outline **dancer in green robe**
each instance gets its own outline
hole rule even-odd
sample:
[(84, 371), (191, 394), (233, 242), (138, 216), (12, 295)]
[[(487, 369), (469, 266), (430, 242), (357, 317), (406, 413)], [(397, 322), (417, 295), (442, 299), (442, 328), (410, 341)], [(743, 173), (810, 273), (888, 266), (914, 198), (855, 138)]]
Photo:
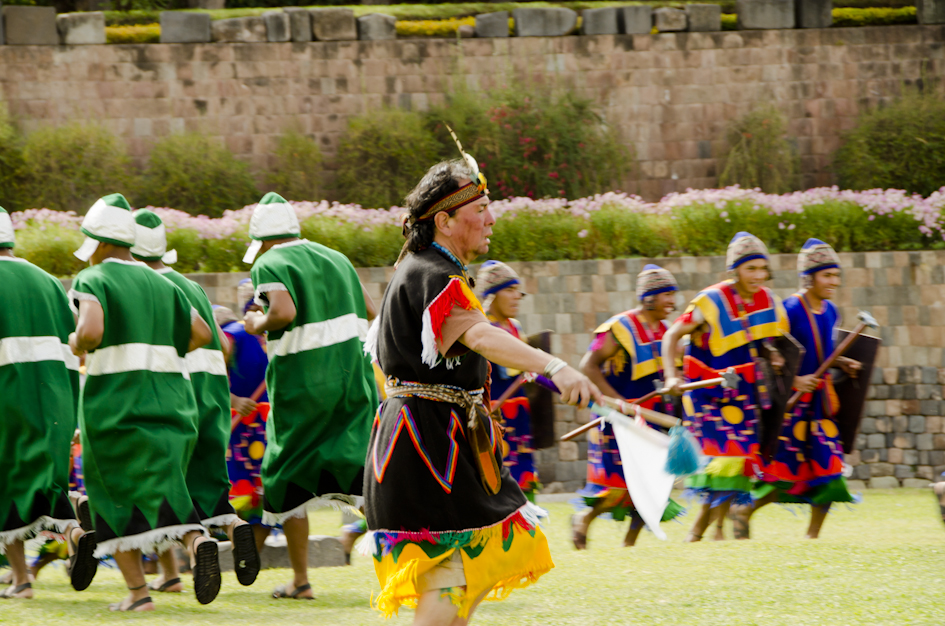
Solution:
[(64, 288), (59, 281), (31, 263), (14, 255), (15, 237), (10, 216), (0, 207), (0, 281), (4, 286), (4, 305), (0, 310), (0, 396), (3, 400), (3, 414), (0, 425), (0, 554), (5, 554), (13, 570), (12, 585), (0, 593), (0, 597), (27, 599), (33, 597), (24, 551), (24, 541), (47, 529), (66, 534), (71, 563), (71, 583), (78, 591), (87, 588), (95, 574), (97, 562), (92, 556), (95, 545), (95, 532), (83, 533), (79, 528), (68, 496), (70, 443), (75, 429), (79, 362), (66, 345), (74, 323)]
[(120, 193), (97, 200), (83, 220), (82, 231), (88, 238), (75, 255), (92, 266), (78, 273), (68, 294), (78, 316), (76, 329), (68, 339), (75, 355), (86, 355), (87, 378), (79, 402), (85, 484), (98, 541), (96, 556), (113, 555), (131, 592), (126, 599), (109, 607), (113, 610), (153, 610), (142, 567), (141, 552), (162, 552), (183, 538), (193, 555), (195, 593), (201, 604), (211, 602), (219, 591), (220, 573), (216, 541), (207, 538), (186, 485), (185, 472), (197, 440), (197, 406), (184, 359), (188, 352), (208, 344), (213, 334), (180, 289), (130, 256), (135, 239), (135, 223), (129, 204)]
[[(252, 585), (259, 571), (259, 558), (251, 526), (239, 518), (229, 501), (230, 488), (226, 460), (231, 428), (230, 395), (224, 347), (228, 350), (229, 345), (214, 318), (211, 303), (200, 285), (164, 264), (176, 262), (176, 251), (167, 251), (166, 228), (160, 217), (151, 211), (145, 209), (134, 212), (136, 224), (136, 241), (131, 250), (132, 256), (150, 267), (180, 288), (213, 332), (211, 342), (206, 346), (187, 353), (185, 360), (195, 395), (198, 414), (198, 439), (186, 473), (187, 486), (203, 526), (223, 528), (233, 543), (234, 570), (241, 585)], [(162, 576), (148, 585), (153, 590), (167, 592), (183, 591), (176, 556), (173, 550), (167, 550), (161, 556)]]
[(283, 524), (295, 577), (291, 585), (280, 586), (272, 593), (276, 597), (309, 598), (313, 595), (307, 577), (307, 510), (325, 505), (354, 504), (353, 495), (361, 495), (364, 461), (371, 424), (378, 402), (371, 364), (362, 349), (368, 326), (365, 294), (354, 269), (347, 257), (322, 245), (299, 238), (300, 228), (293, 207), (274, 192), (263, 197), (251, 216), (250, 235), (253, 240), (243, 262), (254, 263), (251, 274), (258, 303), (266, 308), (266, 314), (250, 311), (245, 318), (245, 329), (253, 335), (268, 331), (269, 364), (266, 377), (271, 410), (267, 424), (267, 446), (261, 470), (265, 494), (264, 523)]

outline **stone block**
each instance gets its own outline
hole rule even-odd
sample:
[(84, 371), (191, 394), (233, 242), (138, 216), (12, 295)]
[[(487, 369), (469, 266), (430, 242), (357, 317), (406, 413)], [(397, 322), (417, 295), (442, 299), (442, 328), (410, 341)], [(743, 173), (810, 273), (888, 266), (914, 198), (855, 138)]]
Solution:
[(72, 13), (65, 13), (57, 15), (56, 24), (61, 43), (65, 45), (81, 45), (106, 44), (104, 12), (98, 12)]
[(864, 417), (861, 422), (860, 432), (867, 434), (873, 434), (878, 432), (877, 427), (877, 419), (869, 417)]
[(509, 14), (507, 11), (499, 11), (490, 13), (475, 15), (475, 29), (476, 37), (485, 38), (509, 37), (509, 28), (508, 24)]
[(560, 461), (555, 463), (555, 479), (561, 481), (567, 481), (579, 479), (581, 474), (577, 471), (578, 465), (576, 462), (566, 462)]
[(832, 0), (795, 0), (795, 19), (797, 28), (829, 28), (832, 24)]
[(193, 9), (216, 10), (225, 9), (225, 0), (187, 0), (188, 8)]
[(904, 450), (897, 448), (891, 448), (887, 450), (887, 462), (895, 464), (902, 464), (904, 456)]
[(862, 480), (855, 479), (851, 479), (846, 481), (848, 490), (854, 493), (861, 491), (867, 488), (866, 483)]
[(932, 434), (923, 433), (916, 435), (915, 440), (915, 448), (919, 450), (926, 450), (930, 451), (934, 449), (934, 439)]
[(160, 22), (161, 30), (160, 39), (161, 43), (203, 43), (211, 41), (211, 25), (210, 14), (200, 13), (169, 11), (160, 12)]
[(932, 480), (933, 476), (933, 470), (932, 466), (927, 465), (923, 465), (916, 468), (916, 479), (924, 479), (928, 481)]
[(866, 449), (860, 451), (862, 463), (875, 463), (880, 461), (879, 449)]
[(862, 450), (862, 449), (866, 448), (866, 435), (860, 433), (855, 436), (855, 447)]
[(721, 6), (716, 4), (690, 4), (685, 6), (685, 11), (687, 15), (688, 29), (691, 32), (713, 32), (721, 30)]
[(260, 16), (249, 16), (251, 17), (233, 18), (213, 21), (211, 27), (211, 37), (213, 42), (236, 42), (245, 43), (264, 42), (268, 41), (267, 34), (266, 20)]
[(281, 11), (270, 11), (263, 14), (268, 42), (287, 42), (291, 40), (290, 20), (289, 15)]
[(586, 9), (581, 13), (582, 18), (581, 35), (604, 35), (617, 34), (619, 31), (618, 16), (617, 15), (618, 9), (614, 7), (606, 7), (608, 8)]
[(932, 438), (933, 442), (933, 450), (945, 450), (945, 434), (937, 433), (935, 434), (930, 434)]
[(529, 8), (515, 9), (513, 12), (515, 35), (519, 37), (563, 36), (572, 32), (575, 28), (577, 21), (577, 13), (570, 9), (558, 7), (550, 8)]
[(918, 413), (925, 416), (938, 416), (942, 414), (942, 400), (929, 400), (923, 400), (919, 401), (919, 406)]
[(577, 461), (579, 449), (577, 443), (572, 441), (568, 441), (564, 442), (559, 442), (558, 446), (559, 450), (559, 459), (562, 461)]
[(901, 433), (908, 432), (909, 418), (906, 416), (899, 415), (892, 418), (892, 431), (890, 432)]
[[(359, 21), (355, 18), (353, 10), (345, 8), (318, 8), (310, 10), (313, 38), (317, 41), (337, 41), (358, 40), (361, 27)], [(377, 21), (381, 21), (382, 28), (375, 26), (373, 32), (387, 32), (386, 27), (387, 22), (396, 20), (390, 16), (379, 14), (371, 14), (382, 19), (378, 20), (370, 20), (365, 29), (371, 30), (371, 25)], [(396, 35), (395, 26), (393, 31), (387, 39), (393, 39)]]
[(945, 450), (933, 450), (929, 452), (929, 463), (934, 466), (945, 465)]
[(876, 432), (887, 433), (892, 432), (892, 418), (888, 417), (880, 417), (875, 419), (875, 424)]
[(902, 449), (910, 449), (916, 447), (916, 436), (911, 433), (898, 433), (887, 436), (892, 441), (888, 441), (890, 447), (894, 447)]
[(899, 384), (917, 384), (922, 382), (922, 369), (918, 366), (899, 366)]
[(865, 481), (870, 479), (870, 475), (869, 465), (861, 465), (853, 468), (853, 477), (856, 479)]
[(467, 24), (463, 24), (458, 27), (457, 32), (460, 38), (475, 38), (475, 27)]
[(926, 426), (927, 432), (936, 433), (942, 432), (943, 422), (943, 418), (940, 416), (926, 416)]
[(6, 43), (8, 45), (59, 45), (60, 41), (57, 25), (56, 11), (54, 7), (45, 6), (41, 7), (33, 6), (3, 6), (2, 11)]
[(884, 373), (883, 368), (874, 367), (871, 374), (871, 381), (870, 381), (872, 385), (881, 385), (885, 383), (884, 377)]
[[(916, 450), (901, 450), (902, 456), (901, 464), (911, 466), (917, 466), (920, 462), (920, 452)], [(924, 455), (928, 453), (927, 451), (923, 451)]]
[(654, 19), (654, 25), (659, 32), (678, 32), (686, 30), (688, 24), (686, 11), (672, 8), (664, 7), (656, 9), (653, 13)]
[(778, 29), (790, 29), (795, 27), (795, 0), (736, 0), (736, 9), (739, 29), (761, 29), (765, 30)]
[(898, 479), (892, 476), (886, 476), (882, 477), (872, 477), (869, 481), (869, 488), (874, 489), (891, 489), (900, 487), (900, 483)]
[(925, 478), (907, 478), (902, 481), (902, 488), (920, 488), (924, 489), (929, 488), (930, 480)]
[(652, 13), (652, 6), (628, 6), (618, 8), (618, 24), (619, 32), (623, 34), (648, 34), (651, 32), (653, 20)]
[(289, 25), (291, 41), (298, 42), (309, 42), (313, 40), (312, 23), (312, 17), (308, 10), (297, 7), (286, 7), (282, 10), (289, 16)]
[(391, 15), (379, 14), (370, 14), (357, 18), (357, 25), (358, 39), (371, 41), (380, 40), (391, 40), (396, 38), (396, 18)]
[(908, 418), (909, 422), (908, 429), (909, 432), (918, 434), (926, 432), (926, 418), (921, 415), (913, 415)]
[(922, 366), (921, 369), (921, 378), (920, 382), (924, 384), (937, 384), (938, 376), (938, 368), (930, 366)]
[(911, 466), (905, 465), (895, 465), (894, 476), (898, 479), (915, 478), (915, 473)]
[[(325, 567), (344, 566), (345, 562), (343, 546), (338, 538), (334, 537), (310, 535), (309, 542), (308, 567)], [(261, 569), (291, 568), (284, 535), (268, 538), (260, 553)], [(233, 571), (232, 546), (231, 542), (225, 541), (218, 544), (221, 571)]]
[(890, 463), (875, 463), (870, 466), (870, 475), (873, 477), (880, 477), (893, 476), (895, 471), (895, 466)]
[(871, 434), (867, 436), (867, 446), (874, 449), (885, 448), (886, 446), (886, 436), (882, 434)]

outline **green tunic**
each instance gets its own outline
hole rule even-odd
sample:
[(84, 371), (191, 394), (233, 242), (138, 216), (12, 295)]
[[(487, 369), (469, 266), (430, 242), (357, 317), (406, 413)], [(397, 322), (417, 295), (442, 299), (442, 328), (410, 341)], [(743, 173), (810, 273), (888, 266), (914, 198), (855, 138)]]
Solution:
[(70, 444), (76, 425), (75, 411), (79, 387), (78, 370), (79, 362), (68, 347), (68, 335), (75, 326), (65, 291), (60, 282), (36, 266), (22, 259), (0, 256), (0, 282), (4, 287), (3, 305), (0, 309), (0, 396), (3, 400), (3, 417), (0, 421), (0, 517), (0, 548), (10, 541), (28, 538), (44, 527), (62, 529), (74, 516), (68, 497)]
[(97, 556), (136, 549), (159, 552), (191, 530), (203, 529), (186, 485), (185, 471), (197, 440), (197, 407), (184, 360), (189, 343), (193, 307), (181, 290), (143, 264), (112, 259), (79, 272), (68, 295), (76, 308), (83, 299), (100, 303), (104, 312), (104, 334), (101, 344), (86, 357), (87, 378), (79, 400), (79, 421), (82, 432), (84, 478), (98, 539)]
[(229, 385), (225, 360), (222, 350), (210, 301), (200, 285), (170, 268), (162, 268), (159, 273), (183, 290), (190, 303), (214, 332), (211, 343), (188, 353), (185, 360), (194, 390), (198, 414), (198, 440), (186, 474), (187, 486), (204, 526), (224, 526), (239, 519), (229, 502), (229, 481), (226, 462), (231, 420)]
[(379, 403), (371, 365), (362, 348), (368, 326), (362, 289), (357, 274), (346, 256), (316, 243), (300, 240), (277, 245), (258, 258), (251, 271), (258, 302), (268, 307), (267, 293), (287, 290), (296, 305), (297, 316), (286, 328), (268, 333), (269, 364), (266, 379), (272, 409), (267, 424), (267, 445), (261, 472), (265, 495), (264, 521), (272, 524), (303, 514), (307, 508), (324, 504), (340, 494), (361, 495), (363, 470), (372, 419)]

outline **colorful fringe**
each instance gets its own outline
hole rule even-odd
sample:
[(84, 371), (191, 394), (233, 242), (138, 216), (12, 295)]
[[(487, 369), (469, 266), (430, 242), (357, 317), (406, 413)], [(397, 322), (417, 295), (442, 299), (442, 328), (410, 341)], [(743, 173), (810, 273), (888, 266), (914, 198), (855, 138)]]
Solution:
[(782, 481), (767, 482), (763, 481), (756, 481), (751, 491), (751, 497), (753, 501), (760, 500), (773, 492), (778, 492), (778, 503), (785, 504), (809, 504), (817, 506), (828, 505), (835, 502), (852, 503), (858, 503), (863, 499), (850, 493), (844, 476), (835, 476), (826, 481), (814, 482), (800, 482), (794, 483)]
[[(595, 507), (599, 502), (604, 502), (603, 516), (609, 515), (614, 521), (623, 522), (627, 516), (632, 514), (635, 510), (632, 500), (628, 492), (622, 489), (612, 489), (588, 483), (584, 488), (577, 492), (578, 498), (571, 501), (579, 511), (586, 507)], [(669, 521), (685, 514), (687, 509), (682, 505), (670, 499), (662, 515), (661, 522)]]
[(527, 504), (502, 521), (486, 528), (449, 532), (372, 531), (359, 541), (358, 548), (363, 554), (373, 556), (381, 591), (371, 603), (387, 617), (395, 616), (401, 606), (415, 607), (419, 598), (418, 585), (421, 577), (460, 549), (467, 584), (465, 589), (455, 588), (449, 591), (452, 600), (459, 608), (458, 617), (467, 617), (476, 599), (488, 591), (486, 600), (495, 601), (506, 599), (515, 589), (527, 587), (554, 567), (546, 538), (538, 526), (537, 507)]
[(750, 504), (752, 484), (749, 476), (753, 473), (754, 465), (744, 458), (730, 457), (714, 457), (702, 472), (688, 477), (685, 482), (686, 490), (683, 497), (700, 499), (714, 508), (728, 501), (735, 505)]

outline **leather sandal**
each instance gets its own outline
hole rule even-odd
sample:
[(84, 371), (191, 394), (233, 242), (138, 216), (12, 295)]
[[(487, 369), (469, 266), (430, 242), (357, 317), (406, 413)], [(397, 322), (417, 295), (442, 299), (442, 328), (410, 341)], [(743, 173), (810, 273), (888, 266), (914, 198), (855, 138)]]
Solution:
[(89, 587), (97, 572), (98, 561), (93, 554), (96, 547), (95, 531), (85, 531), (76, 543), (72, 538), (72, 528), (67, 531), (66, 536), (73, 553), (69, 558), (69, 567), (70, 581), (75, 591), (83, 591)]
[(218, 547), (215, 540), (206, 540), (196, 546), (196, 538), (192, 547), (195, 564), (193, 571), (195, 596), (200, 604), (208, 604), (214, 600), (220, 591), (221, 583), (221, 572), (219, 562)]
[(174, 578), (165, 581), (165, 582), (158, 586), (154, 586), (151, 582), (147, 584), (148, 589), (152, 591), (168, 593), (180, 593), (179, 591), (177, 592), (168, 591), (169, 587), (179, 584), (182, 582), (180, 578)]
[(131, 612), (145, 604), (153, 602), (151, 596), (147, 596), (134, 602), (125, 608), (121, 608), (121, 602), (109, 604), (109, 610), (115, 612)]
[(314, 600), (313, 597), (302, 596), (298, 595), (311, 589), (311, 585), (307, 583), (297, 587), (290, 593), (287, 592), (287, 585), (280, 585), (276, 587), (272, 593), (272, 597), (278, 599), (285, 598), (301, 600)]

